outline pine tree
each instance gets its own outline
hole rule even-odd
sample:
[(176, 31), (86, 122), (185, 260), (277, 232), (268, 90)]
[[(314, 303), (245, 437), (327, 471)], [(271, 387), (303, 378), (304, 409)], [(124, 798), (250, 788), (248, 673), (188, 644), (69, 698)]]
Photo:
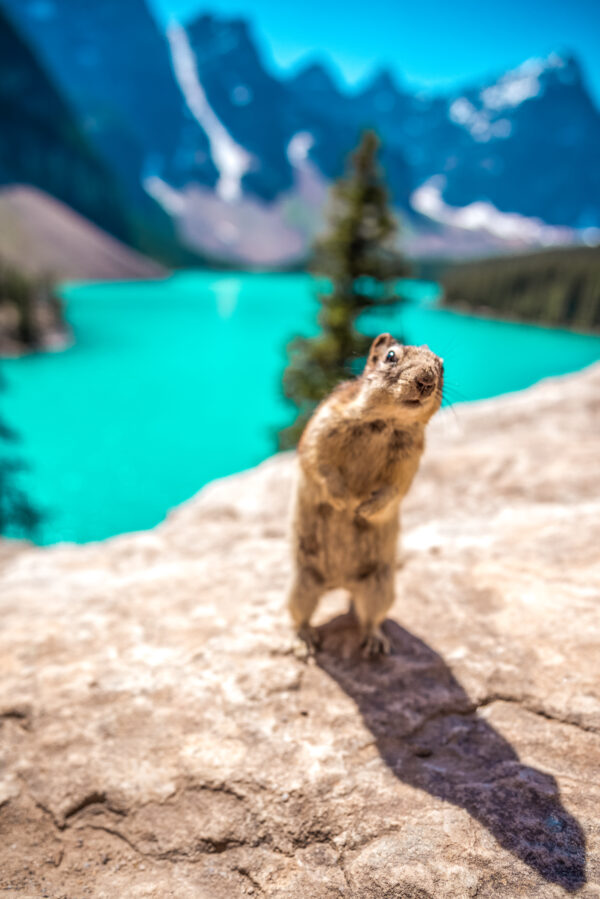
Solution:
[[(35, 350), (43, 344), (43, 330), (41, 324), (46, 319), (56, 328), (64, 327), (62, 313), (58, 298), (54, 295), (52, 285), (48, 278), (29, 275), (0, 260), (0, 350), (4, 341), (25, 350)], [(38, 510), (33, 506), (21, 484), (21, 474), (28, 467), (15, 455), (13, 447), (20, 440), (14, 430), (0, 416), (0, 535), (23, 537), (31, 534), (40, 524), (42, 517)], [(6, 388), (0, 372), (0, 393)], [(40, 309), (46, 313), (40, 323)]]
[[(9, 533), (14, 536), (22, 537), (31, 534), (39, 524), (41, 520), (40, 514), (32, 505), (19, 483), (19, 475), (26, 467), (24, 463), (17, 459), (11, 454), (6, 454), (5, 445), (18, 441), (17, 434), (0, 419), (0, 536)], [(0, 376), (0, 391), (4, 388), (4, 384)]]
[(400, 302), (396, 291), (397, 279), (407, 273), (406, 264), (395, 247), (397, 225), (389, 205), (387, 191), (377, 159), (379, 140), (374, 132), (366, 131), (350, 159), (347, 174), (336, 182), (331, 189), (330, 231), (315, 244), (311, 272), (328, 280), (328, 289), (318, 294), (320, 333), (315, 337), (295, 339), (288, 347), (289, 364), (284, 374), (283, 387), (285, 395), (298, 408), (295, 423), (279, 433), (280, 448), (286, 449), (296, 445), (307, 421), (317, 405), (336, 384), (356, 374), (360, 358), (366, 356), (371, 339), (358, 332), (354, 323), (361, 313), (373, 307)]

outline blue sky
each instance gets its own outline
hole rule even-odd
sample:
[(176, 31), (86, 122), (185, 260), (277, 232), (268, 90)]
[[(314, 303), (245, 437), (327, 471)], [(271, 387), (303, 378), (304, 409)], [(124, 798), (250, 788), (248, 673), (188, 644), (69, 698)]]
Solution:
[(487, 74), (500, 73), (532, 56), (545, 56), (553, 50), (573, 50), (582, 61), (597, 102), (600, 98), (600, 0), (504, 0), (492, 4), (481, 0), (415, 0), (409, 3), (393, 0), (305, 0), (301, 3), (285, 0), (214, 0), (208, 3), (197, 0), (149, 0), (158, 16), (166, 21), (170, 15), (182, 20), (194, 14), (209, 11), (226, 16), (242, 16), (253, 21), (255, 36), (273, 68), (292, 69), (307, 58), (331, 58), (337, 67), (340, 77), (351, 83), (358, 81), (379, 65), (389, 66), (404, 81), (416, 87), (431, 88), (462, 85)]

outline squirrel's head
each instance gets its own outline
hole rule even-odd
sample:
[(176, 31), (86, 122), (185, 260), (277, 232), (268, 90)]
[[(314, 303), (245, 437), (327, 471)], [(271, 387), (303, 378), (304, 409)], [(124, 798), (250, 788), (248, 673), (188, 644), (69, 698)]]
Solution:
[(362, 378), (364, 382), (369, 400), (375, 403), (389, 404), (402, 409), (402, 415), (413, 421), (427, 421), (441, 406), (444, 370), (443, 361), (426, 346), (405, 346), (386, 332), (375, 338), (372, 344)]

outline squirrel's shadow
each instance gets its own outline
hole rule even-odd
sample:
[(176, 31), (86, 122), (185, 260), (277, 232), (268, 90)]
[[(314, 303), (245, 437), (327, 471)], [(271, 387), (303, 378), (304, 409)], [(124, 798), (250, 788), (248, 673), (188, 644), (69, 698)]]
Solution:
[(317, 662), (355, 702), (373, 736), (382, 759), (398, 779), (463, 808), (490, 831), (500, 845), (511, 852), (547, 880), (573, 893), (585, 883), (585, 838), (579, 823), (562, 805), (554, 777), (522, 764), (512, 745), (477, 713), (468, 697), (441, 657), (422, 641), (388, 618), (384, 628), (393, 645), (390, 657), (372, 662), (357, 658), (357, 638), (352, 614), (339, 616), (318, 629), (323, 641), (323, 650), (317, 654)]

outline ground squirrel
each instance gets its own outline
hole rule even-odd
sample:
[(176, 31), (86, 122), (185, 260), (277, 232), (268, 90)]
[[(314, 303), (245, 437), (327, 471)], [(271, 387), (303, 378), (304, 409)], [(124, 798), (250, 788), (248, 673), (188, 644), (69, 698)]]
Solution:
[(362, 633), (363, 652), (370, 656), (389, 651), (389, 644), (380, 626), (394, 600), (395, 557), (399, 527), (399, 504), (408, 491), (416, 473), (424, 447), (424, 427), (442, 404), (443, 362), (427, 347), (404, 346), (387, 333), (374, 339), (362, 376), (341, 384), (318, 407), (306, 427), (298, 448), (299, 472), (293, 517), (294, 571), (288, 599), (289, 608), (299, 635), (311, 649), (317, 646), (317, 634), (309, 622), (322, 593), (340, 586), (349, 590)]

